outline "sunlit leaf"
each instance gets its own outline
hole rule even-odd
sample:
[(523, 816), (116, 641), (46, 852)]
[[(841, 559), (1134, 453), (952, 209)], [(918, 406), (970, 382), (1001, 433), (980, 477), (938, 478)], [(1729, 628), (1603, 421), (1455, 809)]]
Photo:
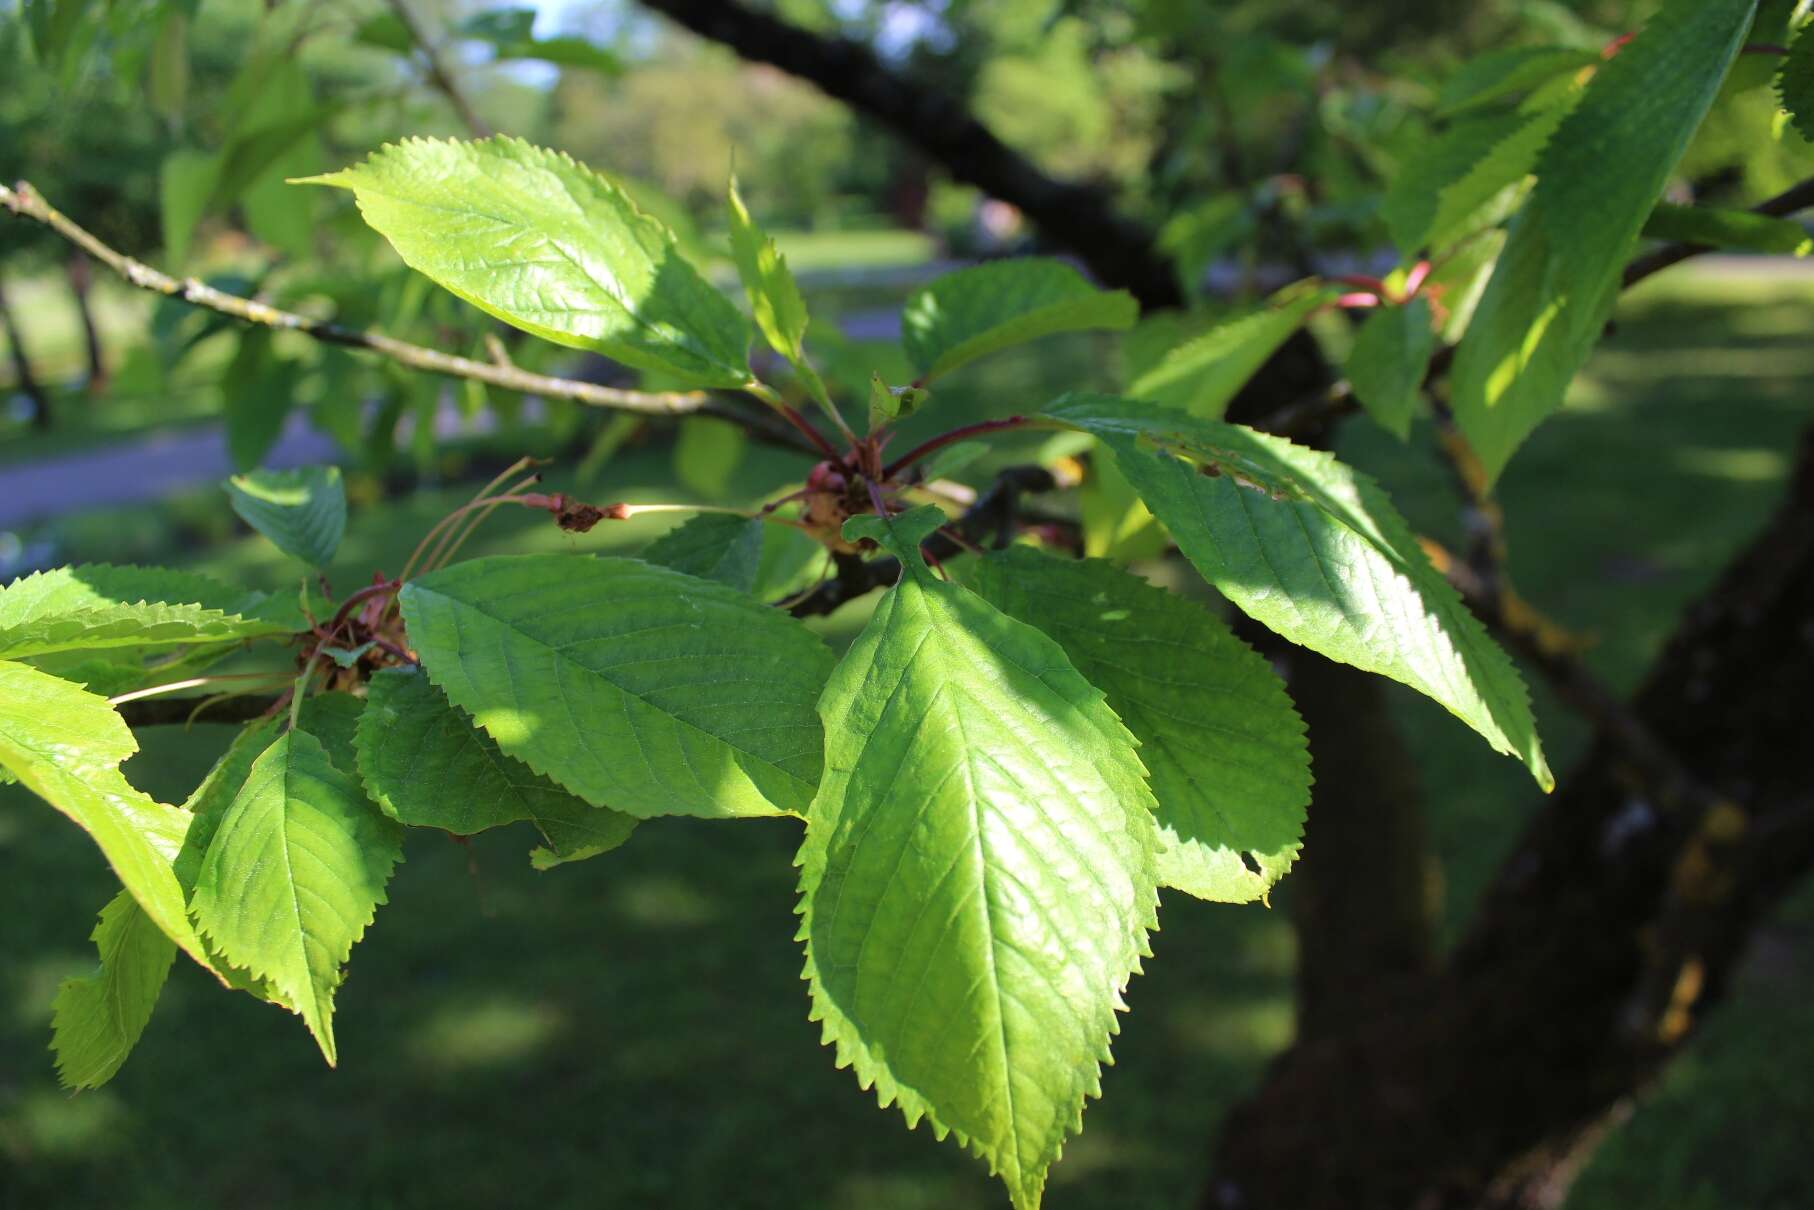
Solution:
[(826, 732), (825, 779), (813, 803), (800, 856), (802, 929), (815, 1018), (823, 1022), (825, 1040), (883, 1105), (898, 1104), (911, 1126), (927, 1118), (940, 1138), (948, 1132), (988, 1162), (1022, 1210), (1038, 1205), (1048, 1169), (1079, 1125), (1085, 1097), (1096, 1095), (1122, 995), (1156, 923), (1154, 804), (1131, 736), (1053, 640), (928, 571), (918, 545), (944, 518), (929, 506), (887, 521), (867, 516), (849, 522), (846, 536), (873, 538), (900, 559), (904, 570), (840, 665), (819, 705)]

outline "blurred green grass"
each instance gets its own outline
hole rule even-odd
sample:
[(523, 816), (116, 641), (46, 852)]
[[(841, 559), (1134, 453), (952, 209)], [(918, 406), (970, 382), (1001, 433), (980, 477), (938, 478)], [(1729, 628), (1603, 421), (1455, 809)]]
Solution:
[[(179, 966), (139, 1049), (112, 1086), (73, 1098), (57, 1090), (47, 1049), (49, 1004), (58, 980), (93, 963), (86, 936), (110, 879), (88, 840), (40, 803), (0, 792), (0, 914), (8, 943), (0, 977), (0, 1204), (11, 1206), (581, 1206), (909, 1208), (1000, 1206), (1001, 1197), (978, 1165), (883, 1111), (831, 1062), (809, 1022), (793, 930), (793, 824), (657, 820), (608, 857), (535, 875), (524, 858), (532, 838), (507, 830), (461, 845), (417, 835), (341, 995), (342, 1068), (328, 1072), (298, 1022)], [(1537, 434), (1504, 483), (1515, 576), (1523, 592), (1565, 624), (1601, 639), (1588, 658), (1613, 683), (1631, 685), (1678, 613), (1773, 506), (1814, 367), (1814, 286), (1802, 280), (1737, 283), (1682, 274), (1652, 282), (1623, 308), (1620, 328), (1579, 384), (1572, 409)], [(1136, 980), (1103, 1095), (1052, 1177), (1051, 1207), (1186, 1206), (1196, 1194), (1215, 1122), (1290, 1038), (1293, 944), (1285, 908), (1212, 906), (1169, 896), (1147, 974)], [(1814, 978), (1792, 944), (1814, 924), (1814, 896), (1804, 895), (1779, 920), (1736, 997), (1588, 1169), (1571, 1207), (1801, 1207), (1814, 1199), (1802, 1154), (1814, 1111), (1801, 1080), (1814, 1055), (1804, 1016)], [(1538, 799), (1527, 778), (1421, 699), (1395, 692), (1394, 707), (1424, 768), (1434, 842), (1443, 863), (1449, 936)], [(1104, 345), (1064, 339), (957, 374), (922, 421), (1017, 410), (1063, 388), (1107, 380)], [(1419, 528), (1453, 542), (1458, 521), (1441, 466), (1359, 422), (1347, 428), (1342, 453), (1383, 477)], [(359, 507), (333, 577), (344, 592), (377, 566), (395, 570), (418, 534), (467, 491), (440, 487), (382, 508)], [(167, 800), (185, 793), (227, 739), (223, 728), (149, 732), (128, 773)], [(134, 551), (280, 589), (295, 576), (270, 549), (243, 537), (195, 549), (150, 525)], [(533, 517), (500, 514), (469, 550), (634, 549), (664, 522), (609, 527), (576, 539)], [(653, 444), (619, 455), (586, 490), (596, 499), (674, 497), (666, 448)], [(68, 558), (112, 556), (126, 516), (117, 512), (58, 530)], [(730, 494), (752, 499), (802, 469), (784, 453), (752, 452), (738, 469)], [(1536, 706), (1561, 775), (1584, 738), (1571, 718), (1541, 690)], [(860, 603), (824, 624), (833, 642), (846, 639), (865, 613)]]

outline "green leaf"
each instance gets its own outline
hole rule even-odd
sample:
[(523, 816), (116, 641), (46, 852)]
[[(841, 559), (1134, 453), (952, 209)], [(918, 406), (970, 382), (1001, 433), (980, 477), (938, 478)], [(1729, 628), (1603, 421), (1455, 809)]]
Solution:
[(235, 514), (285, 553), (315, 567), (324, 567), (330, 562), (344, 534), (346, 523), (346, 497), (340, 469), (332, 466), (316, 466), (284, 471), (255, 471), (231, 477), (223, 485)]
[(1434, 322), (1427, 299), (1420, 295), (1401, 305), (1384, 305), (1375, 309), (1358, 332), (1345, 369), (1356, 398), (1376, 422), (1402, 440), (1407, 439), (1436, 343)]
[(126, 889), (165, 934), (207, 966), (206, 953), (189, 922), (183, 896), (171, 866), (191, 821), (185, 812), (153, 801), (128, 783), (117, 766), (138, 749), (132, 734), (106, 700), (24, 664), (0, 661), (0, 761), (24, 786), (89, 832)]
[(297, 362), (274, 354), (270, 328), (251, 328), (241, 334), (239, 346), (221, 379), (229, 453), (235, 466), (245, 472), (257, 467), (274, 447), (293, 408), (299, 375)]
[(1814, 141), (1814, 22), (1803, 26), (1791, 44), (1777, 77), (1777, 89), (1782, 108), (1790, 114), (1796, 127), (1806, 139)]
[(643, 560), (704, 579), (720, 582), (746, 593), (754, 593), (761, 566), (766, 522), (731, 513), (700, 513), (652, 542), (642, 553)]
[(1814, 240), (1800, 223), (1749, 211), (1661, 204), (1646, 221), (1642, 234), (1649, 238), (1683, 242), (1717, 248), (1733, 248), (1768, 254), (1803, 256), (1814, 250)]
[(304, 1019), (330, 1066), (337, 1062), (332, 1022), (334, 993), (343, 978), (342, 967), (384, 898), (384, 888), (401, 856), (400, 830), (367, 801), (357, 782), (331, 761), (321, 743), (305, 731), (293, 730), (275, 740), (253, 763), (247, 780), (224, 813), (201, 863), (191, 905), (197, 924), (226, 960), (270, 981)]
[(1535, 167), (1543, 149), (1579, 97), (1571, 91), (1556, 102), (1529, 113), (1524, 111), (1467, 118), (1421, 148), (1392, 181), (1380, 208), (1394, 242), (1403, 254), (1411, 257), (1425, 250), (1444, 251), (1466, 237), (1503, 222), (1520, 196), (1520, 188)]
[(1437, 117), (1449, 117), (1501, 102), (1550, 82), (1558, 76), (1593, 66), (1601, 61), (1601, 56), (1594, 51), (1565, 47), (1534, 46), (1491, 52), (1470, 60), (1446, 81), (1439, 93), (1435, 112)]
[(1513, 225), (1510, 239), (1456, 357), (1452, 403), (1456, 420), (1493, 480), (1525, 437), (1562, 402), (1566, 388), (1597, 342), (1616, 301), (1625, 265), (1664, 186), (1715, 97), (1749, 26), (1754, 0), (1670, 0), (1652, 22), (1596, 73), (1541, 155), (1532, 197)]
[(1037, 1207), (1048, 1169), (1080, 1122), (1085, 1096), (1097, 1095), (1121, 997), (1156, 925), (1154, 806), (1131, 735), (1050, 638), (928, 572), (918, 544), (944, 517), (930, 505), (887, 521), (867, 516), (846, 523), (847, 539), (874, 538), (902, 560), (903, 572), (834, 674), (819, 706), (826, 730), (825, 778), (812, 806), (800, 855), (802, 928), (815, 1019), (823, 1022), (824, 1038), (884, 1107), (898, 1103), (911, 1126), (928, 1117), (940, 1139), (951, 1132), (1002, 1177), (1017, 1208)]
[(610, 50), (582, 37), (574, 35), (558, 35), (546, 38), (532, 38), (495, 44), (494, 61), (536, 60), (563, 67), (571, 67), (594, 71), (608, 77), (618, 76), (624, 69), (623, 60)]
[[(244, 787), (253, 765), (276, 737), (281, 723), (275, 719), (267, 719), (244, 726), (184, 804), (192, 820), (172, 867), (187, 902), (193, 894), (205, 856), (229, 807)], [(219, 953), (205, 936), (200, 936), (211, 972), (227, 986), (295, 1012), (295, 1006), (267, 980), (234, 965)], [(320, 698), (311, 698), (304, 702), (304, 719), (313, 722), (311, 704)]]
[(150, 650), (174, 646), (217, 644), (287, 633), (290, 628), (270, 619), (240, 616), (235, 610), (252, 608), (257, 599), (196, 574), (159, 569), (98, 564), (62, 568), (30, 575), (0, 589), (0, 658), (17, 659), (62, 652), (125, 649)]
[(1079, 516), (1083, 533), (1083, 551), (1086, 556), (1112, 559), (1123, 563), (1159, 557), (1164, 552), (1170, 540), (1107, 452), (1092, 456), (1086, 476), (1078, 489)]
[(819, 780), (823, 738), (813, 707), (834, 659), (823, 643), (800, 623), (726, 586), (632, 559), (531, 555), (470, 560), (408, 583), (400, 595), (409, 638), (431, 679), (511, 755), (589, 802), (645, 818), (667, 814), (731, 817), (804, 811)]
[(709, 498), (723, 497), (730, 489), (732, 480), (743, 461), (748, 445), (747, 432), (739, 425), (706, 416), (685, 416), (680, 420), (672, 457), (675, 475), (683, 484), (702, 496)]
[(1311, 781), (1305, 729), (1273, 668), (1203, 608), (1102, 561), (1060, 559), (1022, 545), (965, 564), (964, 583), (1002, 612), (1056, 639), (1078, 672), (1103, 691), (1108, 704), (1137, 739), (1150, 779), (1162, 843), (1156, 866), (1161, 883), (1205, 899), (1240, 903), (1263, 897), (1291, 866), (1299, 851)]
[(500, 751), (497, 745), (417, 670), (391, 667), (372, 677), (357, 737), (358, 769), (366, 788), (387, 815), (408, 826), (439, 828), (462, 837), (518, 821), (531, 821), (557, 853), (571, 853), (584, 848), (596, 853), (625, 842), (638, 821), (634, 817), (588, 804)]
[(788, 360), (813, 398), (826, 408), (832, 407), (820, 377), (805, 357), (804, 336), (809, 320), (806, 305), (792, 274), (773, 241), (753, 221), (739, 193), (734, 175), (728, 185), (731, 250), (758, 326), (771, 348)]
[(869, 427), (872, 432), (884, 424), (911, 416), (927, 399), (930, 392), (915, 386), (890, 387), (879, 373), (872, 373), (870, 381), (869, 404)]
[(358, 167), (300, 181), (352, 189), (365, 219), (391, 242), (405, 262), (462, 298), (500, 319), (558, 344), (594, 351), (640, 369), (664, 372), (702, 386), (736, 387), (748, 381), (749, 321), (678, 254), (672, 232), (635, 206), (617, 184), (564, 155), (503, 137), (471, 142), (410, 139), (387, 146)]
[(1018, 258), (979, 265), (942, 276), (910, 295), (902, 314), (904, 348), (923, 381), (929, 381), (990, 353), (1052, 334), (1097, 329), (1121, 330), (1130, 327), (1138, 316), (1138, 305), (1127, 291), (1100, 291), (1066, 263), (1046, 258)]
[(1335, 292), (1319, 285), (1300, 283), (1281, 290), (1258, 306), (1238, 312), (1178, 345), (1133, 377), (1128, 389), (1130, 395), (1178, 407), (1205, 418), (1220, 418), (1231, 400), (1313, 311), (1335, 296)]
[(159, 21), (151, 53), (146, 87), (148, 100), (159, 115), (172, 122), (179, 121), (183, 114), (189, 84), (190, 68), (187, 43), (189, 28), (189, 16), (180, 6), (167, 7)]
[(103, 908), (92, 936), (102, 965), (94, 974), (68, 979), (60, 985), (53, 1007), (53, 1046), (61, 1083), (68, 1089), (97, 1088), (110, 1080), (127, 1058), (149, 1020), (176, 954), (176, 948), (127, 891), (122, 890)]
[(1534, 725), (1525, 688), (1513, 665), (1430, 562), (1400, 515), (1377, 484), (1327, 454), (1247, 429), (1115, 397), (1075, 395), (1047, 407), (1046, 415), (1095, 435), (1113, 450), (1118, 464), (1194, 566), (1236, 606), (1283, 637), (1339, 661), (1398, 680), (1442, 704), (1501, 752), (1519, 758), (1546, 791), (1554, 785)]
[(162, 237), (167, 264), (177, 271), (186, 261), (192, 236), (219, 179), (221, 160), (219, 155), (188, 149), (179, 149), (166, 156), (160, 167), (160, 212)]
[(407, 27), (393, 11), (373, 15), (359, 24), (353, 32), (353, 40), (359, 43), (405, 55), (413, 51), (414, 43)]

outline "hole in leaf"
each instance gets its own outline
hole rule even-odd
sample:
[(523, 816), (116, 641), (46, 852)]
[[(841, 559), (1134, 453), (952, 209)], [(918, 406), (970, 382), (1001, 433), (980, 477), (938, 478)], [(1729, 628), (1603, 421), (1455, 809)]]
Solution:
[(1252, 853), (1248, 851), (1242, 851), (1240, 855), (1243, 864), (1249, 872), (1257, 876), (1261, 875), (1263, 871), (1260, 864)]

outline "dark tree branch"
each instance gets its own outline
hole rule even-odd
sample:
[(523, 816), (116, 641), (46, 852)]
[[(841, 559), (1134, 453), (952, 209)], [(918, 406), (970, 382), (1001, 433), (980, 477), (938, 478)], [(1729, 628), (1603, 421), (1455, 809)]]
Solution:
[(236, 724), (254, 721), (268, 716), (280, 699), (277, 695), (259, 694), (218, 699), (198, 711), (207, 699), (193, 696), (147, 697), (122, 703), (116, 708), (129, 727), (135, 728), (196, 723), (213, 724)]
[(1788, 497), (1762, 535), (1687, 614), (1628, 710), (1680, 766), (1698, 772), (1712, 797), (1658, 798), (1623, 738), (1605, 730), (1507, 859), (1462, 942), (1439, 974), (1409, 984), (1389, 1008), (1353, 1018), (1341, 1031), (1297, 1045), (1278, 1060), (1259, 1093), (1232, 1115), (1221, 1137), (1205, 1206), (1356, 1210), (1537, 1205), (1612, 1104), (1643, 1085), (1689, 1038), (1697, 1021), (1718, 1001), (1753, 929), (1814, 865), (1814, 796), (1804, 768), (1814, 723), (1804, 704), (1814, 689), (1814, 636), (1807, 625), (1814, 594), (1814, 437), (1804, 437)]
[(1052, 241), (1079, 257), (1102, 283), (1130, 290), (1146, 309), (1177, 307), (1184, 298), (1171, 264), (1157, 249), (1152, 232), (1116, 212), (1106, 194), (1094, 188), (1051, 178), (993, 134), (958, 101), (924, 87), (878, 59), (867, 46), (842, 38), (821, 36), (728, 0), (644, 0), (645, 4), (705, 38), (724, 44), (748, 60), (768, 63), (805, 80), (882, 124), (960, 179), (1020, 208)]

